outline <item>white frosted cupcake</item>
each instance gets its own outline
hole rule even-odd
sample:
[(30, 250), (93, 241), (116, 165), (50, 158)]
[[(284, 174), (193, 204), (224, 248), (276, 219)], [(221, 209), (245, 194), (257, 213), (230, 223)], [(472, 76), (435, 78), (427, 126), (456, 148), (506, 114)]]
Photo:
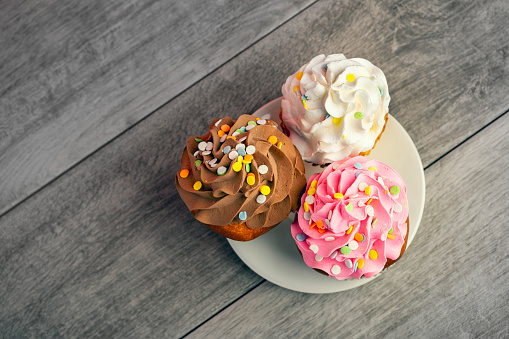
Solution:
[(334, 54), (327, 56), (323, 54), (315, 57), (287, 79), (282, 88), (283, 99), (281, 105), (281, 126), (300, 152), (304, 160), (319, 165), (325, 165), (352, 156), (369, 154), (382, 134), (387, 120), (390, 98), (386, 78), (382, 71), (367, 60), (360, 58), (347, 59), (343, 54)]

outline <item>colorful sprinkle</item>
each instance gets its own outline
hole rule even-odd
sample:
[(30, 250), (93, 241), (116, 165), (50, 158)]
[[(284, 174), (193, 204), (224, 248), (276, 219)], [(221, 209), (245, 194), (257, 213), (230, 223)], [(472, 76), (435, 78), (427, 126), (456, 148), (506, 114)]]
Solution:
[(246, 179), (247, 184), (250, 185), (254, 185), (255, 183), (255, 178), (254, 174), (250, 173), (249, 174)]
[(354, 235), (354, 239), (359, 242), (363, 241), (364, 238), (362, 234), (361, 233), (357, 233)]
[(237, 132), (239, 134), (243, 133), (244, 131), (242, 129), (238, 129), (234, 131)]
[(350, 259), (346, 259), (345, 262), (345, 264), (348, 268), (352, 268), (353, 266), (352, 261)]
[(362, 169), (362, 164), (358, 162), (354, 164), (354, 167), (357, 169)]
[(211, 153), (211, 151), (203, 151), (202, 154), (204, 156), (212, 154)]
[(212, 158), (214, 159), (210, 160), (208, 164), (210, 165), (208, 166), (215, 167), (216, 163), (218, 160), (217, 158)]
[(359, 191), (365, 191), (368, 186), (367, 183), (363, 182), (361, 182), (358, 186)]
[(366, 203), (365, 205), (369, 205), (372, 201), (374, 199), (370, 198)]
[(317, 245), (315, 244), (313, 244), (308, 248), (316, 254), (317, 253), (319, 249)]
[(363, 207), (367, 205), (363, 202), (361, 201), (360, 201), (358, 201), (358, 207)]
[(195, 138), (194, 140), (199, 143), (200, 142), (204, 141), (203, 140), (199, 138)]
[(390, 239), (395, 239), (395, 236), (391, 235), (393, 234), (389, 234), (386, 236)]
[(202, 163), (202, 161), (200, 160), (196, 160), (195, 163), (196, 168), (197, 167), (201, 165)]
[(338, 265), (333, 265), (331, 269), (331, 273), (334, 275), (336, 275), (340, 274), (341, 270), (341, 267)]
[(245, 128), (246, 131), (249, 131), (255, 127), (257, 125), (248, 124)]
[(391, 194), (398, 194), (400, 192), (400, 188), (397, 186), (395, 185), (391, 187), (390, 190)]
[(223, 130), (225, 132), (229, 132), (230, 130), (230, 126), (226, 124), (225, 124), (221, 126), (221, 130)]
[(246, 147), (246, 153), (252, 155), (256, 152), (256, 150), (255, 146), (251, 145), (250, 145)]
[(250, 121), (246, 124), (256, 126), (256, 122), (254, 121)]
[(243, 163), (246, 163), (247, 164), (252, 162), (253, 158), (253, 156), (249, 154), (246, 154), (243, 159)]
[(259, 204), (263, 204), (266, 200), (267, 199), (265, 195), (263, 195), (261, 194), (257, 196), (256, 201)]
[(222, 130), (218, 130), (218, 132), (217, 133), (220, 138), (224, 136), (225, 134), (226, 133)]
[(364, 265), (364, 261), (363, 259), (359, 259), (357, 262), (359, 270), (360, 268), (361, 270)]
[[(368, 170), (378, 171), (377, 170), (377, 168), (373, 167), (369, 167)], [(378, 178), (381, 179), (381, 177)]]
[(303, 72), (301, 71), (297, 73), (296, 78), (297, 80), (301, 80), (303, 75)]
[(376, 260), (378, 258), (378, 254), (376, 250), (372, 249), (369, 252), (369, 258), (373, 260)]
[(326, 237), (324, 240), (328, 242), (333, 241), (336, 239), (333, 237)]
[(193, 189), (197, 191), (201, 189), (203, 185), (202, 185), (201, 181), (196, 181), (193, 185)]
[(246, 137), (248, 136), (246, 136), (242, 137), (240, 140), (239, 138), (239, 142), (241, 142), (241, 143), (248, 138)]
[(225, 139), (229, 139), (236, 140), (236, 137), (234, 136), (229, 136)]
[(227, 136), (225, 133), (221, 138), (220, 141), (222, 143), (226, 140)]
[(215, 124), (216, 127), (219, 126), (220, 122), (221, 124), (222, 119), (219, 119)]
[(346, 79), (348, 82), (352, 82), (355, 81), (355, 75), (351, 73), (349, 73), (348, 75), (347, 73)]
[(231, 148), (231, 146), (227, 146), (223, 148), (223, 153), (226, 154), (229, 152), (230, 152)]
[(394, 212), (399, 213), (401, 212), (403, 208), (401, 204), (397, 203), (396, 203), (393, 208)]
[(355, 177), (356, 175), (356, 179), (361, 173), (360, 172), (356, 172)]
[(311, 214), (310, 212), (306, 212), (303, 214), (303, 218), (306, 220), (311, 220)]
[(366, 211), (367, 215), (372, 216), (374, 215), (374, 210), (372, 206), (368, 205), (367, 207), (366, 205)]
[(240, 132), (236, 131), (231, 134), (233, 135), (231, 136), (236, 137), (241, 134)]
[(262, 185), (260, 188), (260, 193), (266, 196), (267, 195), (269, 195), (271, 190), (270, 191), (270, 187), (266, 185)]
[(353, 240), (348, 243), (348, 247), (352, 250), (356, 250), (358, 247), (358, 242), (354, 240)]
[(282, 143), (280, 140), (277, 144), (277, 146), (280, 150), (281, 149), (283, 144)]
[(211, 142), (207, 142), (206, 147), (206, 151), (211, 151), (213, 148), (213, 143)]
[(391, 228), (388, 232), (388, 234), (391, 234), (393, 232), (393, 228), (391, 226)]
[(239, 214), (239, 219), (243, 221), (247, 219), (247, 212), (245, 211), (241, 211)]
[(371, 226), (373, 226), (377, 221), (379, 219), (375, 217), (372, 221)]
[(319, 262), (323, 260), (323, 257), (321, 255), (317, 254), (315, 256), (315, 261)]
[(236, 160), (239, 155), (237, 151), (231, 151), (228, 155), (229, 159), (232, 160)]
[(266, 120), (264, 119), (259, 119), (258, 121), (257, 119), (257, 124), (261, 125), (265, 125), (266, 124)]
[(221, 166), (216, 170), (218, 171), (216, 171), (218, 175), (224, 175), (226, 173), (227, 169), (226, 167), (222, 166)]
[(358, 267), (358, 262), (356, 262), (354, 266), (354, 270), (353, 270), (355, 273)]
[(258, 172), (263, 175), (264, 173), (265, 175), (268, 171), (268, 167), (266, 165), (262, 165), (258, 167)]
[(235, 172), (240, 172), (242, 169), (242, 164), (241, 162), (238, 162), (234, 163), (232, 167)]
[(321, 229), (323, 228), (323, 221), (321, 220), (317, 220), (316, 223), (317, 227)]
[(303, 204), (305, 212), (309, 212), (310, 208), (309, 209), (309, 204), (307, 202), (303, 202), (305, 203)]
[(272, 135), (268, 137), (268, 141), (273, 144), (276, 144), (277, 142), (277, 137), (273, 135)]
[(189, 170), (185, 169), (182, 169), (179, 173), (180, 177), (185, 178), (187, 178), (189, 174)]
[(198, 144), (198, 149), (201, 151), (205, 151), (207, 146), (207, 142), (203, 141)]
[(317, 183), (319, 183), (315, 180), (312, 181), (310, 186), (313, 188), (316, 188), (317, 187)]
[(346, 210), (348, 211), (352, 211), (353, 209), (353, 205), (350, 201), (346, 206)]
[(305, 202), (308, 204), (314, 204), (315, 200), (315, 198), (313, 196), (309, 195), (305, 198)]
[(343, 255), (346, 255), (350, 253), (351, 249), (347, 246), (342, 246), (340, 250)]
[(367, 186), (365, 190), (365, 194), (367, 195), (371, 195), (371, 186)]
[(297, 241), (301, 242), (306, 240), (306, 235), (302, 233), (298, 233), (300, 234), (297, 234), (296, 239)]
[(357, 112), (354, 114), (354, 118), (357, 119), (362, 119), (363, 117), (363, 116), (362, 112)]
[(316, 193), (316, 189), (312, 187), (307, 191), (308, 196), (309, 195), (314, 195)]
[(349, 228), (346, 232), (347, 236), (348, 235), (353, 231), (353, 227), (355, 226), (351, 225), (350, 226)]
[(304, 106), (308, 111), (309, 109), (309, 107), (307, 106), (305, 101), (307, 100), (302, 100), (302, 102)]
[(335, 193), (334, 196), (334, 198), (339, 199), (341, 199), (345, 196), (341, 193)]
[(380, 95), (383, 96), (383, 92), (382, 89), (379, 88)]
[(332, 120), (333, 124), (339, 125), (340, 123), (341, 125), (342, 118), (335, 118), (335, 116)]
[(247, 162), (245, 169), (246, 167), (246, 172), (249, 173), (251, 172), (251, 165), (248, 163)]
[(245, 156), (246, 154), (246, 150), (242, 148), (239, 148), (237, 151), (240, 156)]

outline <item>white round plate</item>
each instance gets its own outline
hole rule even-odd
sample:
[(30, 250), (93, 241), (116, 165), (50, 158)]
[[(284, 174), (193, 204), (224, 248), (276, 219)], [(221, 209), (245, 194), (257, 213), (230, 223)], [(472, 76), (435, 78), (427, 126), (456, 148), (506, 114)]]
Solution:
[[(296, 246), (290, 231), (290, 226), (294, 219), (294, 213), (290, 213), (289, 217), (272, 230), (254, 240), (247, 242), (241, 242), (228, 239), (229, 243), (240, 258), (255, 272), (267, 280), (284, 288), (307, 293), (331, 293), (347, 290), (364, 284), (372, 280), (376, 277), (340, 281), (318, 273), (305, 264)], [(393, 116), (389, 116), (385, 131), (368, 158), (380, 160), (393, 168), (401, 175), (407, 186), (407, 192), (409, 204), (409, 214), (410, 228), (407, 249), (413, 239), (419, 226), (423, 212), (425, 196), (425, 183), (423, 167), (415, 145), (405, 130), (396, 120)], [(282, 98), (278, 98), (267, 104), (253, 114), (258, 117), (270, 119), (279, 123), (280, 102)], [(305, 163), (306, 176), (319, 172), (323, 168)]]

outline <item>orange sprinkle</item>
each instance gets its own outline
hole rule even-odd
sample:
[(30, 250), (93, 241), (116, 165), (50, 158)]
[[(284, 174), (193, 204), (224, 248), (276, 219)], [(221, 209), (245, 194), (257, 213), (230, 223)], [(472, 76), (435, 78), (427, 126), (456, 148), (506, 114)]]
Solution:
[(302, 70), (301, 72), (298, 72), (296, 76), (297, 81), (298, 80), (301, 80), (303, 75), (303, 74)]
[(225, 132), (224, 131), (220, 129), (219, 131), (218, 129), (218, 136), (221, 137), (225, 135)]
[(258, 117), (256, 117), (255, 120), (260, 120), (260, 118)]
[(350, 226), (346, 233), (347, 235), (351, 233), (353, 230), (353, 225), (350, 225)]
[(231, 139), (236, 140), (236, 137), (232, 136), (228, 136), (227, 139)]
[(224, 124), (221, 126), (221, 130), (225, 132), (229, 132), (230, 130), (230, 126), (226, 124)]
[(271, 136), (269, 136), (268, 141), (273, 144), (276, 144), (277, 142), (277, 137), (273, 135)]
[(363, 265), (364, 265), (364, 261), (363, 259), (359, 259), (357, 262), (358, 264), (358, 268), (361, 269), (362, 269)]
[(298, 89), (299, 91), (299, 87), (298, 86), (294, 86), (293, 89), (293, 90), (295, 94)]
[(319, 234), (320, 233), (323, 233), (327, 230), (323, 229), (318, 229)]
[(249, 154), (246, 154), (243, 159), (244, 160), (250, 162), (253, 160), (253, 155)]
[(282, 146), (282, 142), (278, 142), (277, 145), (277, 146), (280, 150)]
[(180, 177), (185, 178), (187, 178), (189, 174), (189, 170), (185, 169), (182, 169), (179, 173)]
[(357, 232), (354, 236), (354, 239), (359, 242), (360, 242), (364, 239), (363, 238), (362, 234), (358, 233)]
[(318, 220), (316, 223), (317, 227), (321, 229), (322, 227), (323, 229), (323, 222), (322, 220)]
[(369, 258), (373, 260), (376, 260), (378, 256), (378, 254), (376, 250), (372, 249), (369, 252)]
[(310, 229), (314, 228), (316, 225), (317, 224), (313, 222), (310, 226)]
[(388, 234), (387, 237), (390, 239), (395, 239), (395, 238), (392, 234)]
[(372, 201), (374, 199), (370, 198), (366, 203), (366, 205), (369, 205)]

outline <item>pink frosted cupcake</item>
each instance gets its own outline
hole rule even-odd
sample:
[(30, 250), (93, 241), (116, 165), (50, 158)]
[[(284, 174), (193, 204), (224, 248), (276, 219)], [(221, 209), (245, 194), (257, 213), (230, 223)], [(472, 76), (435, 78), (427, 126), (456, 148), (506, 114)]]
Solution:
[(291, 227), (292, 235), (307, 265), (339, 280), (374, 276), (399, 259), (405, 250), (408, 236), (408, 207), (406, 187), (400, 175), (393, 169), (382, 162), (359, 156), (332, 163), (321, 173), (312, 175), (308, 181), (305, 194), (301, 198), (301, 206)]

